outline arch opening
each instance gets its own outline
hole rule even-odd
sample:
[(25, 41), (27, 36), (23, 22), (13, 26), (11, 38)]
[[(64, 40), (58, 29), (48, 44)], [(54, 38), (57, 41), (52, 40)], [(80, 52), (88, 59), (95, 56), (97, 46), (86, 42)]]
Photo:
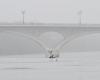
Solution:
[(1, 33), (0, 34), (0, 45), (1, 43), (0, 47), (0, 51), (1, 55), (8, 55), (6, 56), (11, 55), (30, 55), (34, 54), (35, 55), (39, 53), (46, 53), (46, 49), (45, 51), (46, 46), (38, 39), (32, 36), (29, 36), (29, 35), (18, 32), (9, 31), (5, 31)]
[(40, 35), (39, 39), (43, 41), (41, 42), (44, 42), (47, 46), (49, 48), (55, 48), (60, 42), (64, 40), (64, 37), (61, 33), (57, 32), (49, 31), (51, 32), (44, 32), (44, 33)]
[(66, 50), (66, 52), (94, 52), (92, 51), (96, 52), (100, 52), (100, 33), (91, 33), (93, 34), (81, 35), (74, 38), (69, 41), (66, 40), (64, 43), (65, 44), (60, 45), (59, 49), (62, 51), (63, 50), (65, 50), (63, 48), (67, 49)]

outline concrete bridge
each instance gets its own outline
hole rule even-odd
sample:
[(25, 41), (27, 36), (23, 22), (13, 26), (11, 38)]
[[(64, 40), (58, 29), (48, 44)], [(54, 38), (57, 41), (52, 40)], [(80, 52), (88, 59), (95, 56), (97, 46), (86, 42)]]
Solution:
[(0, 31), (1, 35), (3, 33), (10, 33), (15, 34), (15, 33), (24, 37), (26, 37), (33, 40), (34, 41), (39, 45), (46, 51), (46, 55), (49, 56), (50, 54), (50, 50), (51, 50), (53, 54), (58, 55), (59, 55), (60, 51), (63, 47), (65, 45), (71, 41), (79, 37), (80, 37), (93, 34), (98, 33), (100, 33), (100, 24), (80, 24), (82, 25), (74, 24), (51, 24), (31, 25), (27, 24), (25, 25), (17, 24), (19, 25), (12, 24), (8, 24), (10, 25), (0, 25)]

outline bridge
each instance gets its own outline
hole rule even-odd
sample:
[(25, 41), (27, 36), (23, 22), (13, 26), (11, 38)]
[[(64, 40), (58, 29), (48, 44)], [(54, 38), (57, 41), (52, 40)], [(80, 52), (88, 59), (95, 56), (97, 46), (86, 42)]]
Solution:
[(3, 33), (10, 33), (15, 34), (15, 33), (24, 37), (26, 37), (34, 41), (45, 50), (46, 56), (49, 56), (50, 55), (50, 51), (52, 51), (53, 54), (58, 55), (60, 54), (60, 50), (62, 49), (64, 45), (66, 45), (71, 41), (77, 38), (84, 36), (93, 34), (98, 33), (100, 33), (100, 24), (35, 24), (37, 25), (31, 24), (8, 24), (10, 25), (6, 24), (8, 25), (0, 25), (0, 34)]

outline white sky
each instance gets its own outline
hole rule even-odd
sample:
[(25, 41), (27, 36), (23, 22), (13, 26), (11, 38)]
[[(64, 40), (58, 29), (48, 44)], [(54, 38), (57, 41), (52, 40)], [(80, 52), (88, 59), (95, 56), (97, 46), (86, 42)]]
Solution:
[(82, 10), (83, 11), (82, 20), (83, 23), (100, 23), (100, 0), (0, 0), (0, 20), (1, 22), (5, 21), (6, 22), (10, 22), (21, 21), (21, 12), (22, 10), (26, 10), (26, 21), (29, 22), (38, 22), (55, 23), (78, 23), (79, 19), (78, 14), (77, 16), (78, 11)]

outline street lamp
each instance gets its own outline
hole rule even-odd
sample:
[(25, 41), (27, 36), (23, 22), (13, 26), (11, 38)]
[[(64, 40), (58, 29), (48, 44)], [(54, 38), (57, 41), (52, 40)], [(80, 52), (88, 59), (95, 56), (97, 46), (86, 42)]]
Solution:
[(24, 9), (22, 12), (22, 23), (25, 24), (25, 15), (26, 11)]
[(81, 9), (78, 13), (79, 19), (79, 23), (81, 26), (82, 22), (82, 11)]

